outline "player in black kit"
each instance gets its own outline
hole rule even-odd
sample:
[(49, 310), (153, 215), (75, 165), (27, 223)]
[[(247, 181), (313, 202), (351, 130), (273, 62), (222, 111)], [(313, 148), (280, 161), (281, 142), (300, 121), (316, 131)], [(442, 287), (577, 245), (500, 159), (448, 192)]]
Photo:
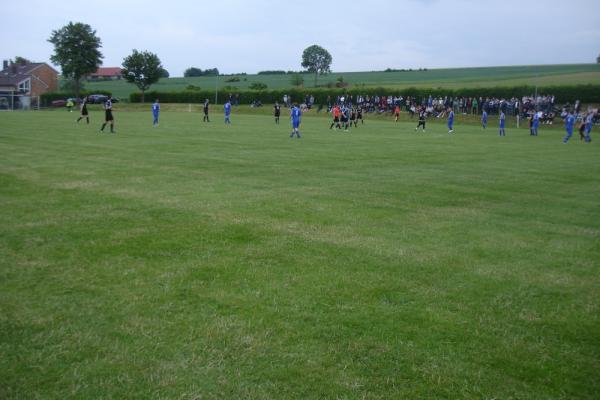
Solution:
[(105, 121), (102, 126), (99, 132), (103, 132), (107, 124), (110, 123), (110, 129), (111, 133), (115, 133), (114, 128), (114, 119), (112, 113), (112, 96), (109, 96), (104, 105), (105, 113)]
[(275, 123), (278, 124), (279, 124), (281, 109), (281, 108), (278, 102), (276, 102), (274, 106), (274, 111)]
[(87, 98), (84, 98), (82, 103), (81, 105), (80, 116), (77, 120), (76, 122), (78, 123), (84, 118), (85, 118), (88, 125), (89, 125), (90, 122), (89, 115), (87, 108)]
[(426, 116), (426, 112), (425, 107), (421, 107), (419, 111), (419, 118), (418, 125), (415, 129), (416, 132), (421, 125), (422, 127), (423, 132), (425, 132)]
[(210, 122), (209, 119), (209, 100), (207, 99), (206, 98), (203, 106), (203, 110), (204, 114), (203, 119), (204, 122)]

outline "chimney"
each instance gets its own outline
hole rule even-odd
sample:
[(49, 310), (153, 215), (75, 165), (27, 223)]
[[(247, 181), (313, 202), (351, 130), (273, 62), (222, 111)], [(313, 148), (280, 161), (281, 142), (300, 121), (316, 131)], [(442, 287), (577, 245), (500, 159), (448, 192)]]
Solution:
[(9, 65), (9, 64), (8, 60), (3, 60), (3, 70), (7, 70)]

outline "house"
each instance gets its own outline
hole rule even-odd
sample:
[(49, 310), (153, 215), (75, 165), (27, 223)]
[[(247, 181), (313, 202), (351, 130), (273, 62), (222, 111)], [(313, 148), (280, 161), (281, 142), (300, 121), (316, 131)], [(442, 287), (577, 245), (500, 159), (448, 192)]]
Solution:
[(0, 74), (0, 92), (17, 94), (27, 96), (39, 96), (44, 93), (58, 90), (58, 72), (46, 63), (22, 62), (18, 64), (4, 60), (3, 64), (3, 68)]
[(118, 80), (122, 78), (121, 71), (121, 67), (100, 67), (96, 72), (91, 74), (87, 75), (87, 80)]

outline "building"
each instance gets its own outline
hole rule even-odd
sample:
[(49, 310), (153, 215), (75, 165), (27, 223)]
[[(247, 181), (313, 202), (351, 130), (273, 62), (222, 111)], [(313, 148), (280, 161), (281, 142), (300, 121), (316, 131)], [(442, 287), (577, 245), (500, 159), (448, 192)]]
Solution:
[(121, 69), (120, 67), (100, 67), (96, 72), (91, 74), (87, 75), (87, 80), (119, 80), (122, 78)]
[(3, 68), (0, 74), (0, 93), (11, 93), (26, 96), (39, 96), (44, 93), (58, 90), (58, 72), (53, 68), (45, 63), (24, 62), (18, 64), (4, 60), (3, 64)]

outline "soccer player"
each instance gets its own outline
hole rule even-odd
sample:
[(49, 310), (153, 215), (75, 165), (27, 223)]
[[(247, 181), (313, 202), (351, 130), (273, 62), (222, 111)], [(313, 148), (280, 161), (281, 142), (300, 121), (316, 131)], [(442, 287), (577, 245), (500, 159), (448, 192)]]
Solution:
[(500, 110), (499, 123), (499, 136), (506, 136), (505, 131), (505, 114), (503, 110)]
[(350, 125), (354, 124), (355, 127), (357, 127), (357, 116), (356, 109), (354, 108), (352, 108), (350, 114)]
[(340, 122), (340, 109), (338, 105), (336, 103), (332, 109), (333, 121), (331, 124), (329, 129), (331, 129), (335, 126), (337, 129), (341, 129)]
[(482, 120), (481, 118), (483, 130), (487, 128), (488, 119), (488, 115), (486, 110), (484, 110), (482, 114)]
[(231, 110), (231, 105), (230, 101), (227, 101), (224, 106), (224, 110), (225, 118), (224, 120), (225, 124), (231, 124), (230, 118)]
[(111, 133), (116, 133), (114, 130), (114, 119), (112, 113), (112, 96), (109, 96), (104, 104), (105, 114), (105, 121), (102, 126), (99, 132), (103, 132), (107, 124), (110, 123), (110, 129)]
[(156, 99), (152, 106), (153, 120), (153, 126), (158, 126), (159, 122), (159, 116), (160, 108), (159, 99)]
[(205, 99), (205, 101), (203, 105), (203, 110), (204, 114), (203, 118), (203, 122), (210, 122), (209, 119), (209, 100), (207, 99)]
[(278, 102), (276, 102), (274, 106), (274, 111), (275, 123), (278, 124), (279, 124), (281, 109), (281, 108)]
[(347, 133), (349, 126), (349, 117), (350, 112), (349, 108), (344, 105), (343, 104), (341, 111), (341, 118), (344, 129)]
[(565, 119), (565, 129), (567, 133), (565, 137), (563, 139), (563, 143), (567, 143), (571, 136), (572, 136), (575, 122), (575, 117), (570, 110), (569, 110), (567, 115)]
[(364, 124), (363, 113), (362, 105), (361, 107), (360, 105), (357, 109), (356, 121), (355, 124), (356, 124), (358, 120), (361, 120), (361, 124)]
[(591, 142), (591, 138), (590, 134), (592, 129), (594, 112), (590, 111), (586, 117), (585, 120), (585, 140), (586, 144)]
[(78, 123), (84, 118), (86, 118), (86, 122), (89, 126), (90, 121), (89, 118), (89, 114), (87, 108), (87, 98), (84, 98), (81, 104), (80, 113), (80, 115), (76, 122)]
[(397, 104), (394, 110), (395, 120), (395, 122), (399, 122), (398, 121), (400, 114), (400, 106), (398, 105)]
[(290, 116), (292, 124), (293, 129), (291, 133), (290, 138), (293, 138), (295, 133), (297, 136), (297, 138), (301, 138), (301, 135), (298, 128), (299, 128), (301, 121), (301, 117), (302, 113), (297, 103), (294, 103), (293, 107), (290, 113)]
[(419, 127), (423, 126), (422, 127), (423, 132), (425, 132), (426, 120), (426, 111), (424, 107), (419, 109), (419, 118), (417, 128), (416, 126), (415, 131), (417, 131)]
[(448, 118), (447, 122), (448, 126), (448, 133), (450, 134), (454, 132), (453, 128), (454, 118), (454, 112), (449, 106), (448, 109)]
[(532, 122), (531, 133), (529, 133), (533, 136), (538, 136), (539, 120), (539, 114), (536, 112), (535, 112), (532, 117)]

